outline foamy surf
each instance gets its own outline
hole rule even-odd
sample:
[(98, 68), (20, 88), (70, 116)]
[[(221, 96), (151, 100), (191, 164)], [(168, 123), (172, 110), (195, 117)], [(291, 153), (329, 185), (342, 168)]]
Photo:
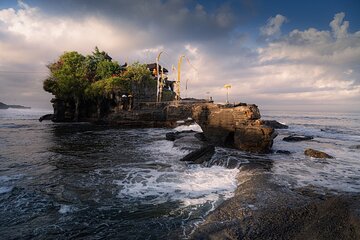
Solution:
[(163, 168), (159, 171), (158, 169), (130, 168), (120, 168), (119, 171), (127, 172), (125, 179), (113, 181), (120, 187), (118, 198), (130, 198), (135, 199), (143, 203), (158, 204), (169, 202), (181, 202), (181, 206), (199, 205), (208, 202), (215, 202), (219, 200), (227, 199), (231, 197), (236, 187), (236, 175), (239, 169), (226, 169), (222, 167), (216, 166), (209, 168), (197, 166), (184, 166), (182, 171), (178, 168), (168, 167), (165, 172)]
[(179, 132), (183, 131), (187, 131), (190, 130), (198, 132), (202, 132), (202, 131), (201, 127), (198, 124), (194, 123), (196, 124), (192, 124), (188, 126), (184, 125), (179, 126), (175, 128), (174, 127), (174, 131), (179, 131)]
[[(360, 138), (360, 125), (359, 123), (360, 115), (355, 113), (351, 114), (330, 114), (308, 113), (303, 116), (300, 112), (295, 115), (286, 116), (282, 112), (271, 117), (283, 122), (287, 122), (289, 129), (278, 129), (279, 135), (275, 140), (273, 147), (274, 151), (281, 150), (289, 151), (290, 155), (280, 155), (282, 154), (271, 155), (273, 162), (272, 170), (280, 183), (289, 185), (294, 188), (310, 186), (316, 188), (320, 191), (345, 192), (360, 192), (360, 165), (358, 160), (359, 150), (351, 150), (351, 146), (359, 144)], [(304, 149), (311, 148), (325, 152), (335, 158), (332, 159), (321, 159), (311, 158), (304, 155)], [(281, 139), (292, 134), (313, 136), (314, 140), (297, 142), (286, 142)]]

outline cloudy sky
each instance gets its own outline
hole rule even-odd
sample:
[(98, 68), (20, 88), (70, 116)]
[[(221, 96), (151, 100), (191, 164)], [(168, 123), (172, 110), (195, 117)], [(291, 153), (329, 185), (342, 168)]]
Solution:
[[(192, 97), (205, 98), (210, 95), (218, 102), (224, 102), (226, 98), (225, 84), (231, 84), (230, 101), (256, 103), (262, 109), (324, 111), (360, 111), (360, 1), (355, 0), (301, 1), (232, 0), (228, 1), (184, 0), (109, 0), (105, 1), (91, 0), (22, 0), (0, 0), (0, 101), (11, 104), (20, 104), (43, 108), (51, 108), (49, 101), (52, 96), (42, 90), (42, 82), (48, 74), (46, 64), (54, 61), (62, 52), (74, 50), (89, 55), (95, 46), (109, 53), (113, 58), (121, 63), (138, 61), (143, 62), (154, 62), (159, 51), (164, 51), (160, 62), (170, 70), (181, 55), (186, 55), (189, 61), (184, 61), (182, 68), (182, 97)], [(175, 79), (175, 74), (170, 71), (170, 77)], [(184, 90), (186, 80), (188, 89)]]

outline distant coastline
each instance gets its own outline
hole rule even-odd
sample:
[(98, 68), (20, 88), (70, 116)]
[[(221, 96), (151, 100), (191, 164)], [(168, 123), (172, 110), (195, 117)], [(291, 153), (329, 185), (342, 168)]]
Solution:
[(0, 102), (0, 109), (6, 109), (10, 108), (17, 109), (31, 109), (31, 107), (24, 106), (20, 105), (8, 105), (4, 103)]

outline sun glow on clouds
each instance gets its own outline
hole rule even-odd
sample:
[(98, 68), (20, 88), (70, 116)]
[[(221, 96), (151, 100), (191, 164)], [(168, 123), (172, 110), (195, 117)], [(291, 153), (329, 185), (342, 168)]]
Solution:
[(70, 19), (61, 19), (44, 15), (36, 8), (22, 8), (17, 11), (13, 9), (0, 11), (0, 19), (7, 27), (8, 32), (23, 38), (25, 44), (41, 44), (36, 48), (50, 48), (61, 51), (75, 49), (82, 51), (88, 51), (89, 46), (99, 45), (109, 49), (128, 48), (136, 45), (137, 39), (141, 39), (142, 35), (141, 31), (137, 32), (128, 30), (122, 32), (115, 28), (108, 22), (103, 19), (92, 17), (88, 17), (80, 21)]
[[(166, 29), (156, 30), (153, 25), (143, 26), (120, 20), (114, 21), (100, 14), (85, 15), (79, 18), (68, 16), (49, 16), (38, 7), (32, 7), (19, 0), (18, 8), (0, 9), (0, 70), (8, 70), (21, 69), (46, 71), (45, 64), (54, 60), (64, 51), (76, 50), (84, 54), (90, 53), (95, 45), (108, 52), (119, 62), (139, 60), (153, 62), (160, 51), (164, 51), (160, 63), (169, 70), (171, 79), (176, 79), (176, 72), (170, 69), (173, 64), (176, 68), (179, 56), (185, 54), (191, 64), (184, 60), (182, 67), (182, 96), (204, 98), (212, 95), (216, 101), (225, 102), (226, 95), (224, 84), (231, 84), (230, 97), (231, 101), (253, 102), (263, 106), (269, 103), (278, 106), (286, 101), (308, 105), (320, 104), (324, 101), (331, 104), (337, 101), (359, 105), (360, 101), (360, 32), (351, 33), (344, 13), (335, 14), (334, 19), (329, 19), (329, 29), (321, 30), (310, 27), (305, 30), (295, 29), (286, 34), (281, 32), (281, 26), (288, 23), (287, 17), (279, 14), (270, 18), (258, 32), (263, 41), (257, 48), (246, 46), (246, 40), (239, 44), (232, 44), (226, 35), (214, 39), (193, 41), (189, 35), (189, 40), (175, 40), (171, 34), (163, 34)], [(1, 82), (3, 86), (0, 91), (2, 97), (10, 96), (15, 91), (21, 91), (41, 101), (46, 101), (49, 97), (41, 88), (42, 76), (27, 76), (27, 80), (0, 75)], [(191, 15), (193, 20), (204, 24), (210, 15), (201, 5), (196, 5), (193, 10), (184, 8), (175, 15), (169, 14), (169, 22), (176, 16), (176, 24), (181, 26)], [(215, 25), (224, 29), (230, 27), (234, 19), (229, 8), (221, 7), (213, 17)], [(183, 34), (190, 34), (188, 28), (183, 28)], [(18, 81), (16, 90), (13, 82)], [(184, 89), (187, 80), (188, 90)]]

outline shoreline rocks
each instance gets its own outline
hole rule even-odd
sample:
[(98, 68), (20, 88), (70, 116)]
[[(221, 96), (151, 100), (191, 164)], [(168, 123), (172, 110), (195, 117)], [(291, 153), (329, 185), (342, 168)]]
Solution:
[(279, 122), (275, 120), (262, 120), (265, 125), (271, 127), (275, 129), (287, 129), (290, 128), (286, 125)]
[(215, 149), (214, 145), (205, 145), (199, 149), (192, 152), (188, 154), (179, 161), (182, 161), (191, 162), (195, 164), (201, 164), (205, 162), (210, 161), (212, 157), (215, 153)]
[(327, 154), (327, 153), (320, 151), (312, 149), (308, 148), (310, 149), (306, 149), (304, 152), (305, 155), (310, 157), (323, 159), (328, 158), (333, 159), (331, 158), (335, 158), (332, 156)]
[(295, 135), (291, 135), (287, 137), (285, 137), (284, 136), (283, 141), (292, 142), (307, 141), (311, 140), (315, 137), (309, 136), (305, 136)]
[(354, 149), (359, 150), (360, 149), (360, 145), (354, 145), (349, 147), (350, 149)]
[(311, 187), (304, 187), (300, 189), (289, 189), (288, 187), (279, 185), (275, 181), (271, 172), (260, 166), (250, 164), (241, 168), (237, 177), (240, 184), (238, 186), (233, 197), (224, 202), (206, 217), (205, 221), (199, 225), (189, 239), (355, 239), (360, 239), (360, 194), (356, 193), (347, 193), (335, 195), (326, 192), (321, 194)]
[(39, 122), (41, 122), (45, 120), (53, 120), (54, 116), (53, 114), (47, 114), (45, 115), (44, 115), (39, 118)]

